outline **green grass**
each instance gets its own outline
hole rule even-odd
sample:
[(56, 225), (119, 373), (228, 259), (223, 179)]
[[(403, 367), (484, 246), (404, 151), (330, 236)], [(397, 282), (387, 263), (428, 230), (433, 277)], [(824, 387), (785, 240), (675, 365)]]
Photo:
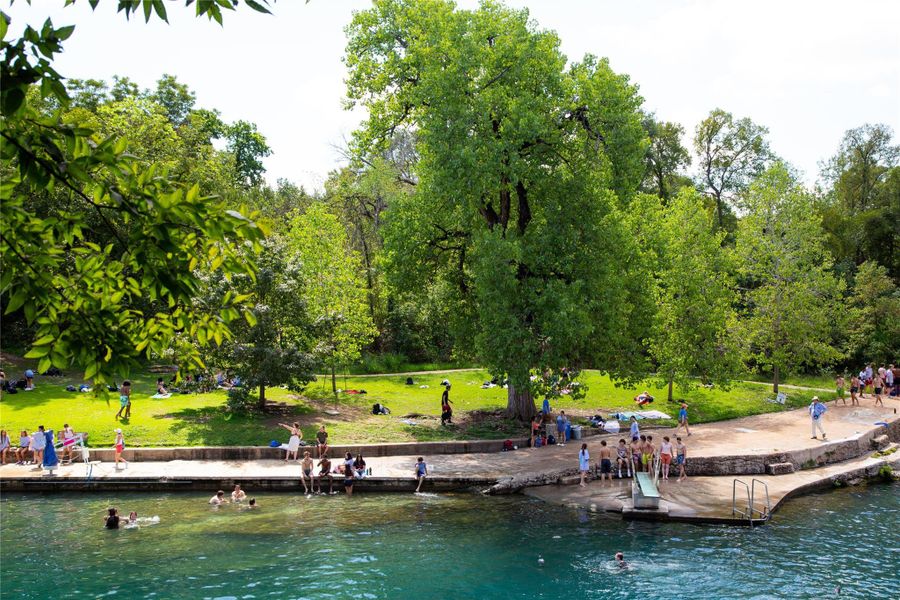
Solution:
[[(806, 374), (792, 375), (779, 382), (786, 385), (825, 389), (831, 390), (835, 388), (835, 383), (836, 375), (832, 374), (824, 373), (822, 374)], [(749, 381), (755, 381), (767, 383), (771, 386), (772, 382), (771, 376), (756, 374), (749, 374), (743, 378)], [(845, 372), (846, 386), (848, 390), (851, 374)]]
[[(117, 421), (118, 395), (113, 393), (107, 401), (90, 394), (64, 391), (65, 384), (79, 382), (75, 379), (38, 377), (36, 390), (3, 396), (0, 402), (0, 425), (15, 443), (20, 429), (34, 430), (40, 424), (58, 431), (66, 421), (78, 431), (88, 432), (91, 446), (111, 446), (115, 427), (122, 426), (129, 446), (166, 446), (267, 445), (271, 439), (286, 441), (288, 435), (277, 422), (300, 421), (305, 439), (312, 439), (319, 425), (325, 422), (333, 443), (353, 443), (450, 440), (455, 439), (494, 439), (526, 435), (527, 429), (496, 414), (506, 405), (506, 389), (481, 389), (481, 383), (490, 377), (485, 370), (469, 372), (415, 376), (415, 386), (405, 386), (405, 376), (379, 377), (340, 377), (337, 384), (344, 389), (367, 390), (367, 395), (339, 394), (335, 401), (327, 378), (311, 384), (301, 396), (282, 389), (269, 389), (266, 396), (285, 405), (280, 415), (242, 416), (229, 414), (225, 409), (225, 392), (219, 391), (203, 394), (175, 395), (167, 399), (152, 399), (156, 375), (148, 374), (133, 378), (132, 415), (128, 421)], [(765, 401), (773, 396), (767, 387), (741, 383), (728, 390), (698, 388), (683, 395), (690, 404), (691, 423), (702, 423), (786, 409)], [(665, 402), (665, 390), (649, 385), (634, 390), (617, 387), (607, 378), (594, 371), (584, 372), (583, 381), (589, 387), (586, 397), (578, 401), (565, 396), (551, 403), (554, 411), (563, 409), (579, 415), (634, 409), (633, 396), (646, 388), (658, 399), (651, 407), (675, 416), (679, 406)], [(456, 426), (440, 427), (440, 381), (446, 377), (453, 383), (451, 391)], [(788, 408), (806, 405), (813, 393), (788, 389)], [(372, 416), (370, 407), (377, 401), (391, 408), (390, 416)], [(413, 421), (415, 425), (402, 422), (407, 415)], [(673, 425), (675, 421), (664, 421), (659, 424)]]

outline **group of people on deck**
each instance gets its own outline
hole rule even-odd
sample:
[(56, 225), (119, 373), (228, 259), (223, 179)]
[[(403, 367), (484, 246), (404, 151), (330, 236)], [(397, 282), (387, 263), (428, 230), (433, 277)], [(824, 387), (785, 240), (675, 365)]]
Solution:
[[(874, 406), (884, 406), (882, 396), (896, 397), (900, 395), (900, 370), (893, 363), (886, 367), (882, 365), (876, 371), (871, 364), (867, 364), (858, 374), (851, 377), (849, 386), (851, 406), (860, 406), (859, 400), (868, 392), (874, 399)], [(846, 406), (846, 398), (845, 394), (846, 380), (843, 375), (838, 375), (835, 382), (837, 396), (835, 400), (841, 400)]]
[(639, 435), (633, 437), (629, 444), (623, 437), (619, 439), (617, 447), (613, 448), (608, 445), (607, 440), (601, 440), (598, 461), (592, 466), (587, 444), (583, 443), (578, 455), (579, 460), (580, 484), (583, 488), (586, 484), (586, 480), (592, 470), (597, 473), (602, 484), (605, 480), (612, 481), (614, 470), (618, 478), (631, 477), (640, 472), (651, 473), (658, 463), (663, 480), (668, 480), (673, 463), (678, 469), (678, 482), (687, 477), (685, 469), (687, 454), (687, 448), (680, 436), (675, 438), (674, 444), (669, 436), (663, 436), (661, 444), (657, 447), (653, 441), (653, 435)]

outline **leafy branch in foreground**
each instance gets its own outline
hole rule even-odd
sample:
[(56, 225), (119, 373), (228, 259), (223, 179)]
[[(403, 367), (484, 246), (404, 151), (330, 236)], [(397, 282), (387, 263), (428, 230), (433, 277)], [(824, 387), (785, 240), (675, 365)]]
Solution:
[[(0, 13), (3, 88), (0, 92), (0, 202), (2, 206), (0, 233), (3, 267), (0, 277), (0, 295), (6, 314), (21, 310), (36, 333), (26, 357), (39, 359), (38, 370), (76, 366), (84, 370), (84, 377), (102, 383), (137, 366), (140, 357), (163, 353), (177, 333), (190, 335), (202, 345), (230, 338), (228, 323), (242, 316), (245, 298), (229, 295), (214, 312), (194, 310), (193, 303), (197, 290), (196, 270), (254, 275), (255, 267), (242, 248), (256, 249), (265, 234), (250, 217), (229, 209), (215, 197), (172, 178), (163, 167), (141, 161), (129, 154), (126, 140), (113, 136), (103, 139), (91, 128), (63, 121), (62, 114), (70, 101), (60, 74), (53, 69), (51, 61), (74, 30), (72, 26), (55, 28), (49, 18), (39, 30), (26, 26), (21, 38), (7, 41), (9, 16)], [(138, 3), (120, 2), (120, 10), (133, 13)], [(210, 3), (200, 2), (197, 14), (211, 14)], [(199, 349), (188, 357), (202, 365)]]

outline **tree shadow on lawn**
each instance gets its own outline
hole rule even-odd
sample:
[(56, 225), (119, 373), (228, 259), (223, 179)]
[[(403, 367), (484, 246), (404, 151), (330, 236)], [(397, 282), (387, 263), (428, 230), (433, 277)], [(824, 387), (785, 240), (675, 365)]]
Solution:
[(173, 421), (169, 428), (172, 433), (187, 438), (187, 445), (194, 446), (268, 446), (270, 440), (281, 437), (278, 432), (277, 421), (293, 419), (291, 415), (272, 416), (251, 414), (243, 415), (226, 412), (223, 407), (189, 408), (154, 416), (155, 419), (169, 419)]

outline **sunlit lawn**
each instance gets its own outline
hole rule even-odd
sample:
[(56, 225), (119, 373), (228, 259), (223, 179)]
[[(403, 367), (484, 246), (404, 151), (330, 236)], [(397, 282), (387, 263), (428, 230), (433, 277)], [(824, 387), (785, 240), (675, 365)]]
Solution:
[[(326, 424), (334, 443), (384, 442), (495, 438), (524, 435), (527, 430), (492, 413), (506, 405), (506, 390), (501, 388), (481, 389), (482, 383), (490, 377), (484, 370), (415, 376), (415, 385), (405, 385), (405, 376), (339, 377), (337, 386), (344, 390), (366, 390), (366, 394), (353, 395), (341, 392), (335, 401), (329, 380), (314, 381), (301, 396), (283, 389), (268, 389), (269, 399), (287, 404), (282, 415), (235, 416), (226, 411), (224, 391), (203, 394), (175, 395), (167, 399), (153, 399), (155, 375), (147, 374), (134, 378), (131, 419), (117, 422), (118, 395), (111, 392), (108, 401), (89, 393), (65, 392), (65, 385), (80, 382), (66, 378), (38, 377), (36, 390), (4, 396), (0, 402), (0, 424), (16, 443), (19, 429), (33, 430), (40, 424), (58, 431), (66, 421), (78, 431), (88, 432), (91, 446), (111, 446), (115, 428), (121, 426), (130, 446), (266, 445), (272, 440), (286, 441), (288, 433), (276, 425), (280, 421), (301, 421), (305, 439), (312, 439), (320, 423)], [(692, 422), (699, 423), (783, 409), (765, 400), (772, 397), (770, 387), (739, 383), (729, 391), (699, 388), (675, 397), (687, 397)], [(553, 402), (553, 411), (563, 409), (582, 415), (634, 409), (633, 395), (646, 388), (658, 399), (649, 407), (676, 416), (678, 407), (665, 402), (665, 390), (648, 384), (638, 389), (618, 388), (598, 372), (588, 371), (582, 379), (589, 389), (585, 398), (577, 401), (565, 396)], [(456, 426), (440, 427), (440, 381), (449, 378)], [(805, 405), (813, 393), (787, 389), (790, 406)], [(377, 401), (391, 408), (390, 416), (372, 416), (370, 407)]]

